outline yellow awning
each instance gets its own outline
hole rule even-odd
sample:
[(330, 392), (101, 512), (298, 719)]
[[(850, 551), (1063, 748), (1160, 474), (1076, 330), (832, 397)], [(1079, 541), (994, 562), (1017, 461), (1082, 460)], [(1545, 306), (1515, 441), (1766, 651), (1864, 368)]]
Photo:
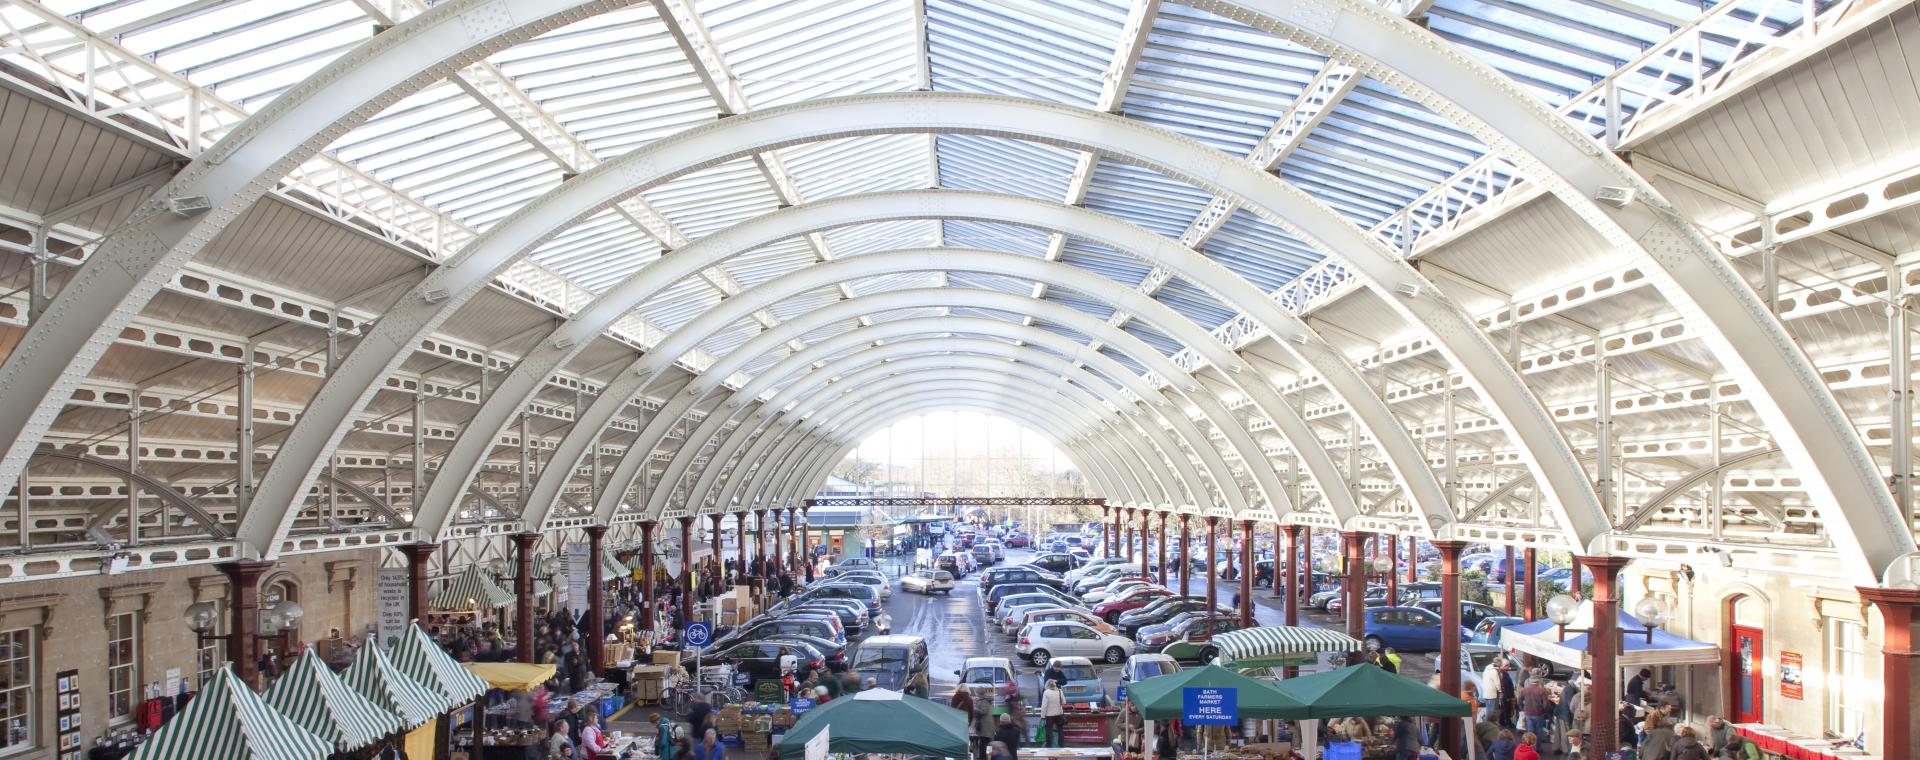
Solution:
[(549, 664), (545, 665), (518, 663), (464, 663), (464, 667), (487, 682), (492, 687), (510, 691), (523, 690), (532, 690), (555, 676), (556, 666)]

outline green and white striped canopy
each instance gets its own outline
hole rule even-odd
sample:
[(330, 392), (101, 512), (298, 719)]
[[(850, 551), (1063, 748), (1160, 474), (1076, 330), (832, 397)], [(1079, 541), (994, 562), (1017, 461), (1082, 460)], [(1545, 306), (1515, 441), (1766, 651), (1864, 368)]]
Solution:
[[(628, 575), (627, 571), (619, 566), (603, 548), (600, 567), (601, 580), (605, 581)], [(570, 576), (571, 565), (567, 555), (562, 553), (559, 560), (560, 564), (560, 573), (556, 580), (563, 582)], [(537, 557), (536, 562), (541, 561)]]
[(285, 674), (263, 695), (265, 702), (310, 732), (332, 744), (336, 751), (347, 752), (370, 745), (402, 729), (401, 718), (357, 693), (337, 677), (311, 648), (291, 663)]
[(335, 751), (331, 744), (273, 709), (227, 668), (223, 667), (212, 676), (198, 695), (185, 708), (133, 752), (129, 760), (324, 760)]
[(1328, 652), (1349, 652), (1363, 650), (1364, 643), (1340, 632), (1321, 628), (1294, 626), (1262, 626), (1218, 634), (1213, 637), (1212, 643), (1219, 648), (1222, 661), (1239, 663)]
[(414, 622), (399, 638), (390, 653), (391, 662), (406, 676), (446, 697), (455, 705), (464, 704), (484, 694), (489, 688), (487, 683), (457, 663)]
[(352, 664), (341, 675), (342, 680), (358, 694), (400, 718), (404, 728), (411, 729), (450, 709), (453, 705), (449, 699), (401, 673), (377, 645), (368, 644), (360, 647)]
[(482, 609), (491, 609), (511, 605), (514, 601), (514, 595), (501, 587), (477, 565), (469, 565), (463, 572), (448, 581), (430, 601), (432, 608), (447, 610), (472, 610), (476, 604)]

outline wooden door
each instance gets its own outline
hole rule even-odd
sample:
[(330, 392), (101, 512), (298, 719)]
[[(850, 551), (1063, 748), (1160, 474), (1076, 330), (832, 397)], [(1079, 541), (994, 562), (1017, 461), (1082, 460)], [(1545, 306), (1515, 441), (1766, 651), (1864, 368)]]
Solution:
[(1763, 721), (1763, 698), (1765, 687), (1762, 665), (1764, 654), (1764, 638), (1761, 630), (1744, 626), (1732, 626), (1731, 631), (1734, 650), (1731, 663), (1733, 667), (1733, 701), (1734, 723), (1758, 723)]

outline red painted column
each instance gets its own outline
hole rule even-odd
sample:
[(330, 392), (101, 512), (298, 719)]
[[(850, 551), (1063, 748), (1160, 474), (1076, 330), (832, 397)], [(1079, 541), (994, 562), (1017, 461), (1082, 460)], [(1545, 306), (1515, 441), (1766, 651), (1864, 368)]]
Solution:
[(1619, 573), (1628, 563), (1628, 558), (1611, 556), (1592, 556), (1582, 559), (1596, 577), (1592, 603), (1593, 625), (1588, 635), (1588, 651), (1592, 664), (1592, 681), (1589, 687), (1593, 709), (1589, 735), (1590, 758), (1601, 759), (1607, 751), (1617, 750), (1621, 742), (1615, 717), (1620, 696), (1617, 657), (1621, 643), (1618, 617), (1621, 600)]
[(1206, 586), (1206, 601), (1207, 609), (1211, 611), (1217, 608), (1217, 574), (1214, 570), (1213, 565), (1214, 558), (1217, 554), (1217, 517), (1209, 516), (1205, 518), (1207, 526), (1205, 570), (1203, 570)]
[(260, 689), (258, 668), (259, 654), (258, 622), (259, 618), (259, 580), (266, 571), (276, 566), (277, 562), (262, 560), (238, 560), (215, 565), (228, 577), (230, 599), (229, 652), (237, 677), (256, 691)]
[(1112, 536), (1112, 522), (1115, 508), (1103, 505), (1101, 522), (1102, 542), (1105, 556), (1109, 558), (1115, 556), (1115, 541)]
[(762, 568), (762, 575), (771, 575), (767, 570), (768, 550), (768, 535), (767, 510), (757, 510), (753, 513), (755, 520), (755, 542), (756, 557)]
[(680, 575), (681, 594), (680, 599), (680, 620), (684, 623), (692, 621), (693, 597), (695, 590), (693, 582), (694, 568), (691, 526), (696, 518), (692, 516), (680, 517), (682, 560), (682, 571)]
[(726, 585), (724, 566), (724, 556), (722, 550), (721, 523), (724, 515), (715, 514), (709, 516), (711, 527), (710, 541), (713, 555), (713, 563), (715, 572), (721, 574), (716, 583), (716, 588)]
[(1146, 520), (1150, 520), (1150, 512), (1142, 510), (1140, 514), (1140, 575), (1149, 576), (1155, 571), (1151, 564), (1154, 559), (1146, 549)]
[(1364, 597), (1367, 577), (1364, 553), (1365, 532), (1341, 532), (1345, 578), (1342, 592), (1345, 597), (1346, 632), (1352, 637), (1358, 639), (1364, 636)]
[(1278, 554), (1276, 550), (1276, 578), (1285, 577), (1287, 585), (1293, 591), (1287, 595), (1284, 613), (1284, 623), (1288, 626), (1299, 626), (1299, 608), (1303, 599), (1301, 591), (1310, 580), (1310, 569), (1301, 556), (1301, 534), (1304, 526), (1288, 525), (1286, 529), (1286, 561), (1283, 570), (1278, 561)]
[(1158, 547), (1157, 552), (1157, 562), (1158, 570), (1157, 581), (1162, 584), (1166, 584), (1169, 579), (1167, 573), (1167, 523), (1168, 515), (1163, 512), (1159, 514), (1159, 522), (1157, 536)]
[[(1440, 583), (1442, 587), (1442, 628), (1439, 676), (1439, 690), (1447, 695), (1462, 696), (1461, 671), (1459, 665), (1461, 654), (1461, 645), (1457, 635), (1446, 635), (1460, 627), (1461, 610), (1460, 557), (1467, 544), (1463, 541), (1448, 540), (1432, 542), (1440, 554)], [(1443, 719), (1440, 723), (1442, 747), (1453, 757), (1464, 757), (1465, 748), (1462, 743), (1462, 726), (1457, 720)], [(1611, 721), (1610, 715), (1596, 722)]]
[(1516, 575), (1515, 570), (1516, 559), (1514, 547), (1507, 546), (1505, 552), (1504, 605), (1505, 613), (1510, 616), (1517, 615), (1517, 604), (1515, 579)]
[(533, 555), (540, 537), (539, 533), (519, 533), (512, 536), (516, 551), (517, 571), (515, 581), (516, 606), (515, 610), (516, 654), (519, 662), (530, 664), (534, 662), (533, 632), (534, 610), (533, 579)]
[(1190, 595), (1191, 555), (1193, 551), (1191, 536), (1190, 515), (1182, 513), (1180, 517), (1180, 527), (1182, 545), (1181, 560), (1179, 565), (1180, 591), (1182, 596)]
[(588, 586), (588, 612), (585, 626), (590, 634), (584, 637), (592, 672), (597, 676), (605, 672), (606, 666), (604, 647), (605, 633), (605, 602), (602, 575), (602, 565), (603, 539), (609, 527), (602, 525), (593, 525), (585, 527), (590, 549), (590, 560)]
[(1537, 569), (1536, 562), (1537, 552), (1535, 548), (1529, 547), (1524, 550), (1522, 565), (1525, 569), (1524, 588), (1522, 599), (1525, 608), (1524, 613), (1524, 619), (1530, 622), (1535, 620), (1538, 614), (1537, 593)]
[(1405, 577), (1406, 583), (1414, 583), (1418, 581), (1418, 569), (1419, 555), (1417, 548), (1419, 540), (1419, 536), (1409, 536), (1407, 540), (1407, 566)]
[(1253, 626), (1252, 564), (1254, 543), (1253, 536), (1253, 520), (1242, 520), (1241, 527), (1242, 540), (1239, 579), (1240, 601), (1239, 610), (1241, 628), (1249, 628)]
[(431, 543), (414, 543), (400, 547), (401, 552), (407, 558), (409, 575), (409, 619), (417, 621), (426, 621), (429, 602), (428, 581), (431, 557), (440, 545)]
[(654, 631), (657, 606), (657, 579), (654, 573), (654, 531), (657, 524), (655, 521), (643, 521), (640, 525), (642, 538), (640, 550), (642, 575), (644, 580), (642, 591), (645, 609), (638, 616), (638, 630), (650, 634)]
[(1312, 527), (1308, 525), (1300, 525), (1301, 561), (1302, 565), (1301, 574), (1302, 584), (1296, 587), (1295, 602), (1304, 604), (1312, 594), (1312, 572), (1314, 564), (1312, 537)]
[(1882, 669), (1883, 699), (1881, 714), (1880, 755), (1887, 758), (1920, 758), (1920, 732), (1916, 732), (1913, 698), (1916, 666), (1920, 666), (1920, 652), (1914, 649), (1920, 633), (1920, 590), (1861, 587), (1858, 592), (1879, 610), (1883, 619)]
[[(1386, 572), (1387, 597), (1389, 605), (1397, 605), (1399, 601), (1398, 591), (1399, 589), (1397, 567), (1397, 563)], [(1398, 535), (1387, 535), (1383, 537), (1385, 541), (1384, 554), (1389, 560), (1397, 562), (1398, 554)], [(1376, 552), (1380, 551), (1379, 541), (1382, 537), (1376, 537)]]
[(811, 542), (810, 522), (808, 515), (811, 504), (801, 508), (800, 513), (801, 521), (800, 525), (803, 569), (803, 577), (808, 582), (813, 581), (814, 551)]
[(1580, 556), (1574, 555), (1571, 562), (1570, 594), (1574, 600), (1582, 600), (1584, 596), (1583, 566)]
[(1272, 575), (1272, 590), (1276, 598), (1282, 598), (1285, 592), (1288, 569), (1292, 565), (1282, 551), (1284, 536), (1291, 533), (1287, 526), (1277, 522), (1274, 524), (1273, 559), (1274, 567)]

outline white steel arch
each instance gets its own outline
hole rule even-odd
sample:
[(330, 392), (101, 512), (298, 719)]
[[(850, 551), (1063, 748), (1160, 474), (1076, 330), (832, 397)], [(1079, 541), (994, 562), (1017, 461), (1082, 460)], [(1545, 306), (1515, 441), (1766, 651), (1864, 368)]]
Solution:
[[(1401, 20), (1355, 0), (1282, 2), (1250, 0), (1199, 5), (1318, 47), (1416, 95), (1432, 99), (1439, 112), (1459, 118), (1470, 115), (1501, 144), (1526, 150), (1522, 163), (1556, 177), (1556, 192), (1591, 218), (1609, 217), (1616, 223), (1602, 227), (1663, 268), (1662, 285), (1669, 297), (1712, 326), (1714, 348), (1749, 386), (1762, 389), (1755, 404), (1771, 424), (1791, 460), (1812, 473), (1807, 487), (1823, 514), (1840, 525), (1831, 532), (1856, 574), (1874, 575), (1913, 550), (1913, 541), (1887, 492), (1873, 484), (1881, 476), (1826, 388), (1780, 326), (1709, 247), (1618, 161), (1558, 123), (1537, 104), (1530, 104), (1508, 81)], [(114, 334), (153, 294), (149, 292), (189, 255), (149, 229), (126, 233), (112, 256), (96, 255), (87, 266), (103, 271), (122, 268), (127, 278), (90, 276), (101, 286), (86, 293), (62, 293), (62, 300), (94, 299), (102, 319), (47, 320), (51, 326), (28, 339), (0, 370), (0, 387), (33, 399), (21, 413), (0, 420), (11, 449), (0, 465), (0, 476), (13, 480), (66, 394), (51, 394), (57, 384), (69, 390), (100, 356), (101, 336)], [(383, 35), (325, 71), (334, 81), (350, 74), (383, 46), (407, 48), (391, 71), (404, 82), (425, 78), (464, 51), (520, 32), (509, 3), (450, 3), (438, 20), (460, 19), (466, 46), (397, 45)], [(1652, 208), (1613, 213), (1587, 201), (1598, 188), (1592, 181), (1623, 181), (1626, 188), (1646, 190)], [(299, 105), (350, 89), (312, 80), (286, 99)], [(1575, 483), (1543, 480), (1564, 506)], [(300, 147), (268, 156), (276, 160), (299, 161), (311, 152), (300, 140)], [(319, 131), (338, 129), (338, 121), (316, 117), (297, 127)], [(247, 146), (243, 138), (213, 151), (225, 156)], [(1534, 448), (1525, 429), (1516, 429), (1524, 453)], [(1569, 461), (1550, 468), (1563, 477), (1578, 465)], [(1500, 130), (1532, 129), (1508, 142)], [(176, 197), (197, 184), (169, 184)], [(405, 92), (398, 86), (374, 91), (377, 97)], [(230, 197), (215, 198), (223, 210)], [(250, 540), (247, 552), (263, 550)]]

